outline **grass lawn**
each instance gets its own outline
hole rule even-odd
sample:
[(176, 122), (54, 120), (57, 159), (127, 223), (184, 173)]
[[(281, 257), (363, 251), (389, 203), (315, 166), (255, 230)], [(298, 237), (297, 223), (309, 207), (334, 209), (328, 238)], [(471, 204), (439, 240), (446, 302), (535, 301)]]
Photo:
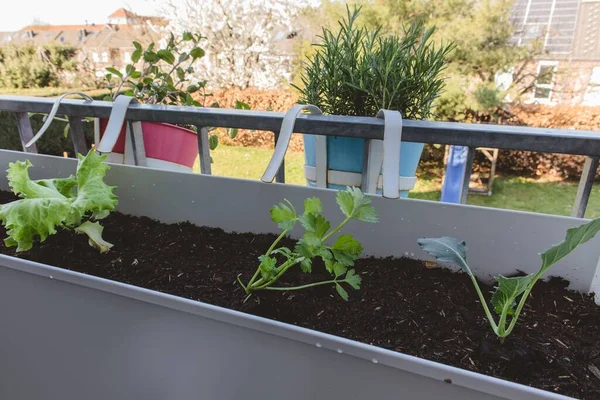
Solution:
[[(541, 181), (525, 178), (500, 176), (495, 180), (493, 196), (470, 195), (468, 199), (469, 204), (491, 207), (530, 211), (560, 215), (570, 215), (577, 188), (577, 183), (568, 183), (548, 181)], [(234, 177), (248, 179), (259, 179), (267, 165), (272, 153), (271, 150), (220, 145), (212, 154), (214, 162), (212, 168), (215, 175)], [(440, 201), (441, 179), (437, 177), (423, 177), (418, 180), (416, 187), (408, 196), (415, 198)], [(305, 185), (302, 168), (304, 161), (303, 153), (288, 152), (286, 156), (286, 183)], [(600, 187), (596, 186), (593, 190), (588, 206), (586, 217), (591, 218), (600, 216)]]

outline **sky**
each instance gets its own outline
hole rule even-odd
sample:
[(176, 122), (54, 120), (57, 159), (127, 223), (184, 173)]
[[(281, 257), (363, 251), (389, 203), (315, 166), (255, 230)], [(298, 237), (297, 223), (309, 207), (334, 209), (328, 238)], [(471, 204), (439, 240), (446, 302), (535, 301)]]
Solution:
[(153, 0), (32, 0), (1, 0), (11, 2), (10, 7), (4, 7), (4, 12), (0, 13), (0, 31), (9, 32), (18, 30), (36, 20), (55, 25), (70, 24), (85, 24), (86, 19), (89, 23), (105, 23), (108, 15), (119, 8), (124, 7), (142, 15), (153, 15), (155, 7)]

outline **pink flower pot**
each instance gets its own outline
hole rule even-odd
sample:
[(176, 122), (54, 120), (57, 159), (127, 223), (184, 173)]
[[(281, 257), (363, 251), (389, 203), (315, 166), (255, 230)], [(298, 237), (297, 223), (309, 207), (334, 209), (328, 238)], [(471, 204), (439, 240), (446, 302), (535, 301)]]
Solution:
[[(171, 170), (191, 172), (198, 154), (197, 134), (193, 131), (172, 124), (151, 122), (141, 122), (148, 167)], [(124, 163), (125, 136), (126, 130), (124, 124), (119, 137), (108, 160), (109, 162), (118, 163)], [(109, 121), (101, 119), (100, 122), (100, 134), (102, 135)]]

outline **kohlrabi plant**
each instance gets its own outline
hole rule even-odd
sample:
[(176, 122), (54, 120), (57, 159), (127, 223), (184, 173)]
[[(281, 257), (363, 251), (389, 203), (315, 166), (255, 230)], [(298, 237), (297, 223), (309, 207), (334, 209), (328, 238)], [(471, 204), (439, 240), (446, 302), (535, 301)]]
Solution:
[(103, 163), (106, 156), (99, 156), (93, 148), (86, 156), (79, 155), (76, 175), (63, 178), (32, 180), (29, 176), (28, 170), (32, 165), (29, 160), (10, 163), (7, 176), (11, 189), (20, 199), (0, 206), (0, 220), (6, 229), (8, 236), (5, 240), (6, 247), (17, 246), (17, 252), (30, 250), (36, 238), (42, 243), (48, 236), (56, 233), (58, 229), (71, 229), (78, 233), (85, 233), (89, 238), (89, 244), (101, 252), (107, 252), (113, 245), (102, 239), (103, 227), (97, 222), (92, 222), (106, 217), (117, 205), (117, 198), (113, 191), (116, 187), (105, 184), (104, 177), (109, 166)]
[(513, 330), (531, 290), (544, 273), (579, 246), (593, 238), (600, 229), (600, 217), (585, 224), (568, 230), (564, 241), (548, 249), (541, 254), (542, 263), (540, 268), (537, 272), (523, 276), (513, 277), (496, 276), (497, 286), (491, 298), (491, 304), (499, 317), (498, 322), (494, 319), (475, 277), (467, 263), (466, 253), (467, 249), (465, 242), (451, 237), (431, 238), (418, 239), (418, 242), (422, 249), (433, 256), (442, 263), (452, 264), (460, 267), (471, 279), (490, 325), (495, 334), (503, 341)]
[[(332, 229), (330, 223), (322, 214), (323, 209), (320, 199), (315, 197), (304, 200), (304, 213), (299, 216), (293, 205), (287, 200), (273, 207), (270, 211), (271, 218), (282, 231), (264, 255), (259, 257), (259, 267), (245, 286), (238, 277), (238, 281), (248, 295), (259, 289), (287, 291), (302, 289), (322, 285), (334, 285), (338, 293), (344, 300), (348, 300), (348, 293), (341, 284), (345, 284), (356, 290), (360, 289), (361, 278), (352, 267), (363, 251), (361, 244), (350, 234), (340, 234), (332, 244), (327, 244), (346, 224), (352, 220), (374, 223), (378, 221), (377, 212), (370, 204), (371, 200), (358, 189), (349, 187), (344, 191), (339, 191), (336, 198), (337, 203), (345, 218), (341, 223)], [(310, 273), (316, 256), (321, 258), (332, 279), (293, 287), (273, 286), (288, 270), (297, 265), (306, 273)], [(293, 250), (286, 247), (277, 247), (279, 243), (295, 226), (298, 221), (306, 233), (298, 240)], [(277, 254), (284, 262), (278, 263)]]

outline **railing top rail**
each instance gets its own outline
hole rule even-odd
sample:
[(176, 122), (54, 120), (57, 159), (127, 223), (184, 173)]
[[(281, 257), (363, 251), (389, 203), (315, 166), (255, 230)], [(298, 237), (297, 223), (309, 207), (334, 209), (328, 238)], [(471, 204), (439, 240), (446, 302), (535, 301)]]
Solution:
[[(511, 149), (542, 152), (600, 156), (600, 132), (560, 129), (533, 128), (517, 126), (405, 120), (402, 137), (403, 141)], [(264, 111), (251, 111), (227, 109), (131, 104), (126, 117), (131, 120), (237, 128), (272, 131), (278, 131), (285, 113)], [(301, 116), (296, 122), (295, 131), (299, 133), (310, 133), (331, 136), (355, 137), (369, 139), (383, 139), (383, 120), (374, 117), (318, 116)], [(51, 98), (28, 97), (0, 95), (0, 110), (19, 112), (29, 112), (48, 113), (55, 100)], [(64, 100), (59, 109), (58, 114), (63, 115), (108, 118), (112, 107), (112, 102), (99, 101), (87, 102), (79, 100)]]

